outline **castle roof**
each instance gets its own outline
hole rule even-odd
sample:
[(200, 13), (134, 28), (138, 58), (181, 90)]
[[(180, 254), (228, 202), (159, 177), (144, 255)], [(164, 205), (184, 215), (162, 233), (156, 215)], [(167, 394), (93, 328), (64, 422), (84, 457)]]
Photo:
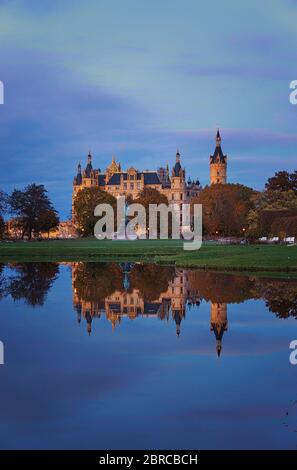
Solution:
[(215, 336), (217, 340), (222, 340), (224, 332), (226, 331), (227, 327), (227, 323), (220, 324), (212, 323), (211, 322), (211, 327), (214, 332)]
[(99, 174), (98, 177), (98, 185), (102, 187), (103, 186), (105, 186), (105, 176), (103, 174)]
[(221, 147), (222, 146), (216, 146), (215, 150), (213, 155), (211, 155), (210, 163), (225, 163), (226, 161), (226, 155), (223, 155), (223, 153)]
[[(144, 184), (153, 184), (160, 185), (161, 183), (159, 178), (157, 174), (157, 172), (137, 172), (136, 177), (136, 181), (137, 181), (141, 180), (142, 175), (144, 175)], [(120, 185), (121, 177), (122, 174), (123, 176), (123, 180), (126, 181), (128, 180), (128, 176), (127, 172), (122, 172), (124, 173), (114, 173), (109, 180), (107, 184), (109, 186), (116, 185)]]
[(182, 168), (180, 162), (176, 162), (174, 168), (174, 172), (175, 176), (179, 176), (180, 175), (180, 171)]
[(223, 152), (221, 146), (221, 138), (220, 133), (218, 128), (216, 135), (216, 147), (213, 155), (210, 156), (210, 163), (212, 164), (217, 163), (221, 163), (225, 164), (227, 156), (223, 154)]

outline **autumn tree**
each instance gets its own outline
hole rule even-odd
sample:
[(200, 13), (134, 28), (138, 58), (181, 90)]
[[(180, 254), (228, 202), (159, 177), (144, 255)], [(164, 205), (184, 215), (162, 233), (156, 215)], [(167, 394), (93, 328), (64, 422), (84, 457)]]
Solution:
[(197, 197), (193, 199), (192, 204), (202, 204), (203, 224), (204, 233), (209, 235), (238, 236), (243, 234), (247, 225), (247, 215), (252, 206), (251, 197), (253, 193), (252, 189), (242, 185), (236, 184), (214, 184), (203, 189)]
[(279, 217), (274, 220), (271, 225), (271, 233), (281, 238), (282, 239), (286, 237), (295, 237), (297, 240), (297, 209), (296, 211), (296, 215), (294, 216), (283, 217)]
[(297, 205), (297, 197), (293, 190), (287, 191), (279, 191), (268, 190), (256, 193), (251, 197), (253, 206), (249, 212), (248, 217), (248, 235), (252, 237), (268, 236), (273, 233), (271, 229), (273, 222), (280, 218), (296, 215)]
[[(146, 216), (146, 227), (148, 230), (149, 226), (149, 205), (152, 204), (161, 205), (159, 204), (164, 204), (168, 207), (168, 200), (166, 196), (160, 193), (157, 189), (151, 188), (144, 188), (139, 194), (137, 198), (137, 199), (132, 202), (140, 204), (145, 208)], [(158, 216), (158, 221), (157, 226), (158, 234), (160, 230), (160, 225), (159, 214)], [(168, 226), (170, 231), (171, 222), (171, 218), (169, 214), (169, 222)]]
[(38, 222), (38, 226), (36, 226), (36, 233), (45, 232), (49, 235), (51, 230), (57, 228), (57, 227), (59, 223), (59, 218), (57, 212), (54, 210), (50, 209), (42, 213), (41, 215)]
[(278, 171), (280, 172), (276, 172), (274, 176), (268, 179), (267, 183), (265, 185), (266, 190), (273, 191), (279, 191), (286, 192), (292, 190), (297, 196), (297, 171), (290, 173), (286, 171)]
[(54, 211), (53, 206), (47, 195), (47, 191), (43, 185), (31, 184), (24, 188), (24, 190), (19, 190), (15, 189), (9, 197), (8, 202), (10, 208), (10, 212), (15, 215), (18, 223), (22, 230), (22, 240), (26, 234), (31, 240), (33, 232), (38, 232), (42, 218), (47, 211)]
[(94, 228), (97, 221), (98, 217), (94, 216), (94, 211), (97, 205), (102, 204), (110, 204), (114, 210), (116, 216), (116, 200), (113, 196), (106, 192), (101, 190), (97, 187), (93, 187), (89, 188), (84, 188), (78, 192), (75, 198), (74, 203), (75, 222), (76, 222), (78, 230), (82, 236), (90, 236), (94, 234)]

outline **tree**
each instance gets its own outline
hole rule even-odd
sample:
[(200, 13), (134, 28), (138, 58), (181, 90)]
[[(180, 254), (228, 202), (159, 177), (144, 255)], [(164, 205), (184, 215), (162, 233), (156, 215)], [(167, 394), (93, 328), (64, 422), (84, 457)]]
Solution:
[(202, 204), (203, 222), (203, 228), (205, 233), (211, 235), (233, 235), (238, 236), (244, 234), (247, 224), (247, 215), (252, 206), (251, 197), (253, 193), (252, 189), (242, 185), (236, 184), (215, 184), (203, 189), (197, 197), (193, 199), (192, 204)]
[(271, 226), (271, 233), (274, 235), (278, 236), (282, 239), (286, 237), (295, 237), (297, 240), (297, 210), (295, 216), (283, 217), (276, 218), (272, 223)]
[(268, 179), (267, 183), (265, 185), (266, 190), (277, 191), (288, 191), (292, 190), (297, 196), (297, 171), (292, 172), (294, 173), (289, 173), (286, 171), (278, 171), (280, 172), (276, 172), (274, 176)]
[(275, 220), (283, 217), (294, 216), (297, 209), (297, 197), (293, 190), (287, 191), (279, 191), (268, 190), (256, 193), (251, 197), (253, 206), (248, 215), (248, 236), (255, 237), (266, 236), (272, 233), (270, 228)]
[(9, 203), (11, 213), (15, 215), (22, 229), (22, 240), (26, 234), (31, 240), (33, 232), (39, 232), (40, 222), (46, 211), (54, 211), (52, 204), (47, 195), (47, 191), (43, 185), (31, 184), (24, 188), (24, 190), (14, 190), (8, 200), (8, 205)]
[(2, 239), (5, 231), (5, 223), (3, 218), (1, 214), (0, 217), (0, 239)]
[[(152, 204), (158, 204), (156, 205), (164, 204), (168, 207), (168, 200), (166, 196), (162, 194), (157, 190), (153, 188), (144, 188), (139, 194), (137, 199), (133, 202), (140, 204), (145, 208), (146, 214), (146, 227), (148, 230), (149, 226), (149, 205)], [(160, 221), (158, 216), (158, 218), (157, 229), (159, 234), (160, 228)], [(169, 222), (168, 226), (170, 232), (171, 222), (171, 218), (169, 213)]]
[(47, 210), (40, 216), (38, 224), (38, 229), (36, 226), (36, 233), (45, 232), (47, 233), (49, 238), (50, 230), (57, 228), (57, 227), (59, 223), (59, 218), (56, 211), (54, 210)]
[(89, 188), (84, 188), (78, 192), (75, 198), (74, 203), (75, 223), (76, 221), (77, 228), (81, 235), (85, 236), (89, 236), (94, 234), (94, 228), (98, 218), (94, 216), (94, 211), (96, 206), (100, 204), (110, 204), (113, 208), (116, 215), (116, 200), (113, 196), (106, 192), (101, 190), (97, 187), (93, 187)]
[(3, 216), (3, 215), (7, 210), (7, 194), (1, 190), (0, 191), (0, 215)]

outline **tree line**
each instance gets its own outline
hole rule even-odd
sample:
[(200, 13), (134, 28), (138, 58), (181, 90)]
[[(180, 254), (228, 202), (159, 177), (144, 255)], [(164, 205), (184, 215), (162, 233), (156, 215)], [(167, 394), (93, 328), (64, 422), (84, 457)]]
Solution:
[[(282, 238), (288, 236), (297, 237), (297, 170), (291, 173), (284, 171), (280, 171), (266, 181), (264, 191), (258, 191), (240, 184), (216, 184), (204, 187), (192, 201), (192, 205), (197, 204), (202, 204), (203, 212), (203, 235), (208, 236), (224, 236), (247, 237), (251, 239), (273, 235)], [(43, 185), (31, 184), (22, 190), (16, 189), (9, 195), (0, 190), (0, 236), (3, 236), (5, 227), (4, 218), (5, 213), (12, 215), (10, 225), (20, 233), (20, 237), (30, 239), (57, 227), (59, 223), (58, 214), (48, 196), (47, 191)], [(80, 189), (74, 201), (74, 208), (77, 229), (80, 236), (92, 236), (97, 219), (94, 215), (94, 210), (97, 205), (103, 203), (111, 204), (116, 214), (116, 198), (97, 187)], [(128, 204), (134, 202), (143, 205), (147, 213), (147, 224), (148, 218), (149, 204), (169, 204), (167, 197), (155, 189), (145, 188), (134, 201), (130, 195), (127, 199)]]
[[(192, 204), (202, 204), (203, 216), (203, 235), (208, 236), (224, 236), (247, 237), (251, 239), (273, 235), (282, 238), (286, 236), (297, 236), (297, 170), (292, 173), (281, 171), (278, 172), (266, 182), (264, 191), (258, 191), (240, 184), (216, 184), (203, 188), (197, 196), (192, 200)], [(74, 204), (77, 225), (81, 235), (86, 236), (92, 235), (96, 221), (94, 210), (97, 204), (110, 203), (116, 211), (116, 199), (111, 195), (95, 187), (82, 189), (76, 197)], [(145, 188), (138, 196), (136, 200), (128, 199), (128, 203), (134, 202), (142, 204), (146, 208), (148, 222), (148, 212), (149, 204), (169, 204), (166, 197), (155, 189)]]

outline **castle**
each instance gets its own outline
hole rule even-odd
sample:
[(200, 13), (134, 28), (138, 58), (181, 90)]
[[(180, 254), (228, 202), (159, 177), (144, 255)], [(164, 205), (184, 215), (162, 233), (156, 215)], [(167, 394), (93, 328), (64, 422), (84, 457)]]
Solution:
[[(189, 203), (201, 190), (201, 186), (198, 178), (194, 179), (188, 178), (186, 181), (186, 174), (185, 170), (181, 165), (181, 159), (179, 150), (177, 150), (175, 163), (170, 174), (168, 166), (159, 168), (155, 171), (139, 171), (132, 166), (124, 172), (121, 167), (113, 155), (111, 163), (103, 173), (100, 169), (94, 169), (92, 163), (92, 156), (90, 151), (87, 158), (87, 164), (83, 172), (79, 162), (77, 172), (73, 182), (72, 209), (74, 200), (77, 194), (81, 189), (91, 187), (97, 187), (102, 190), (106, 191), (115, 197), (122, 196), (129, 196), (135, 200), (144, 188), (152, 188), (157, 190), (166, 196), (169, 202), (177, 204)], [(210, 157), (210, 184), (225, 184), (227, 181), (227, 156), (223, 154), (221, 146), (221, 136), (218, 128), (216, 136), (216, 145), (214, 153)]]

